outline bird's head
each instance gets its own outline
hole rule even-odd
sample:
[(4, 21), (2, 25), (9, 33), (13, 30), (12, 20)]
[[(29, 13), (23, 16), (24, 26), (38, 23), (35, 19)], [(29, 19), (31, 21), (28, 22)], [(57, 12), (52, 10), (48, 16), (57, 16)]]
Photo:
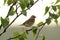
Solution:
[(31, 18), (36, 18), (36, 16), (32, 15)]

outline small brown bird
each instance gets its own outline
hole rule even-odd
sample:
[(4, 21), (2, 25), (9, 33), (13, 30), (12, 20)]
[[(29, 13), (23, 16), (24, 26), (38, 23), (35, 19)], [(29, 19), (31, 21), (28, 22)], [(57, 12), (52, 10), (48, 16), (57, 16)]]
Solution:
[(35, 21), (35, 17), (36, 18), (33, 14), (29, 19), (22, 24), (23, 25), (27, 27), (29, 27), (33, 25)]

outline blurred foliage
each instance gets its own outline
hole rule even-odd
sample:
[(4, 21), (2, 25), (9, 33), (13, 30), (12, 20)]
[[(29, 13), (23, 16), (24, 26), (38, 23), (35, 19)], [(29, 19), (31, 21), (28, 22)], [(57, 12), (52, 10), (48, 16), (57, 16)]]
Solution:
[[(60, 0), (56, 0), (56, 3), (54, 5), (48, 6), (45, 7), (45, 12), (44, 15), (46, 15), (47, 13), (49, 13), (49, 17), (46, 19), (46, 22), (49, 25), (51, 23), (52, 19), (54, 19), (54, 22), (57, 24), (58, 24), (58, 18), (60, 17), (60, 4), (58, 4), (60, 2)], [(26, 9), (30, 9), (30, 7), (32, 7), (34, 3), (34, 0), (4, 0), (4, 6), (7, 2), (8, 6), (11, 6), (11, 5), (14, 6), (17, 3), (18, 3), (22, 11), (21, 11), (21, 14), (23, 14), (23, 15), (27, 16), (27, 12), (26, 12)], [(19, 32), (15, 32), (13, 34), (15, 38), (16, 36), (18, 36), (18, 35), (22, 35), (17, 38), (16, 38), (14, 40), (24, 40), (27, 39), (27, 35), (26, 35), (28, 33), (24, 32), (22, 34), (19, 34)], [(3, 27), (3, 28), (6, 28), (7, 25), (9, 24), (9, 18), (6, 18), (5, 19), (1, 17), (0, 20)], [(40, 25), (43, 25), (43, 22), (40, 22), (37, 24), (37, 27), (33, 27), (31, 31), (33, 32), (34, 35), (36, 35), (37, 29), (40, 27)], [(15, 14), (15, 10), (14, 7), (11, 7), (10, 12), (9, 12), (8, 16), (13, 16)], [(42, 35), (42, 40), (45, 40), (45, 36), (44, 35)], [(55, 11), (51, 13), (52, 10)], [(56, 5), (57, 3), (58, 5)], [(59, 11), (57, 12), (57, 10)], [(50, 9), (52, 9), (50, 10)], [(49, 17), (51, 17), (49, 18)]]
[(6, 27), (9, 23), (9, 18), (3, 19), (1, 16), (1, 23), (4, 29), (5, 27), (6, 29)]

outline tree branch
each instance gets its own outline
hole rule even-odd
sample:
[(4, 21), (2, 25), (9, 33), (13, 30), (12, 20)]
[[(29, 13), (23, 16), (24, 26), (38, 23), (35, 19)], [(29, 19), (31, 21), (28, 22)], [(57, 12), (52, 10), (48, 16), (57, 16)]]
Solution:
[(36, 40), (37, 40), (40, 32), (46, 23), (46, 21), (38, 31), (35, 39)]
[[(7, 26), (1, 34), (0, 32), (0, 36), (5, 33), (9, 26), (19, 17), (22, 13), (20, 14), (8, 25)], [(11, 10), (13, 6), (14, 5), (16, 4), (13, 4), (10, 8), (10, 9), (6, 17), (7, 18), (9, 13)], [(34, 4), (38, 2), (40, 0), (37, 0)], [(31, 8), (33, 5), (30, 7)], [(28, 10), (27, 8), (26, 11)]]
[[(10, 38), (9, 39), (9, 40), (17, 38), (22, 35), (18, 35), (18, 36)], [(28, 32), (32, 30), (32, 28), (25, 31), (27, 31)], [(45, 23), (44, 23), (39, 26), (41, 26), (47, 24)], [(41, 31), (41, 30), (43, 27), (39, 30)]]
[[(45, 22), (38, 31), (36, 35), (36, 36), (35, 40), (37, 40), (40, 32), (46, 23), (47, 22)], [(53, 19), (49, 16), (48, 18), (51, 20)]]
[(22, 35), (18, 35), (18, 36), (12, 38), (6, 39), (9, 40), (14, 39), (20, 37)]
[[(11, 10), (14, 5), (14, 2), (10, 7), (10, 8), (6, 17), (4, 18), (6, 19), (8, 17)], [(1, 23), (0, 28), (1, 30), (2, 25)]]
[(17, 17), (18, 15), (17, 11), (19, 7), (18, 8), (16, 3), (16, 12), (15, 10)]
[[(9, 26), (22, 14), (20, 14), (8, 25), (0, 35), (0, 36), (5, 33)], [(37, 0), (29, 9), (36, 3), (40, 0)], [(9, 38), (9, 40), (16, 38), (17, 37), (12, 37), (14, 38)], [(25, 30), (27, 31), (31, 31), (33, 29), (28, 29), (30, 30)], [(21, 35), (16, 36), (19, 37)], [(27, 8), (26, 11), (28, 10)], [(8, 17), (7, 15), (6, 17)], [(19, 8), (19, 7), (18, 6), (18, 8)]]
[(9, 26), (21, 15), (20, 13), (12, 22), (8, 25), (7, 26), (4, 30), (0, 35), (0, 36), (5, 33)]

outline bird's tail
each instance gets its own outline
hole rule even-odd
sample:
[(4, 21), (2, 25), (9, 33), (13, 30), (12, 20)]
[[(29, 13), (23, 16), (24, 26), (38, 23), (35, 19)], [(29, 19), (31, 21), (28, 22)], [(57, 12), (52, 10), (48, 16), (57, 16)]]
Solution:
[(17, 26), (24, 27), (24, 25), (22, 24)]

